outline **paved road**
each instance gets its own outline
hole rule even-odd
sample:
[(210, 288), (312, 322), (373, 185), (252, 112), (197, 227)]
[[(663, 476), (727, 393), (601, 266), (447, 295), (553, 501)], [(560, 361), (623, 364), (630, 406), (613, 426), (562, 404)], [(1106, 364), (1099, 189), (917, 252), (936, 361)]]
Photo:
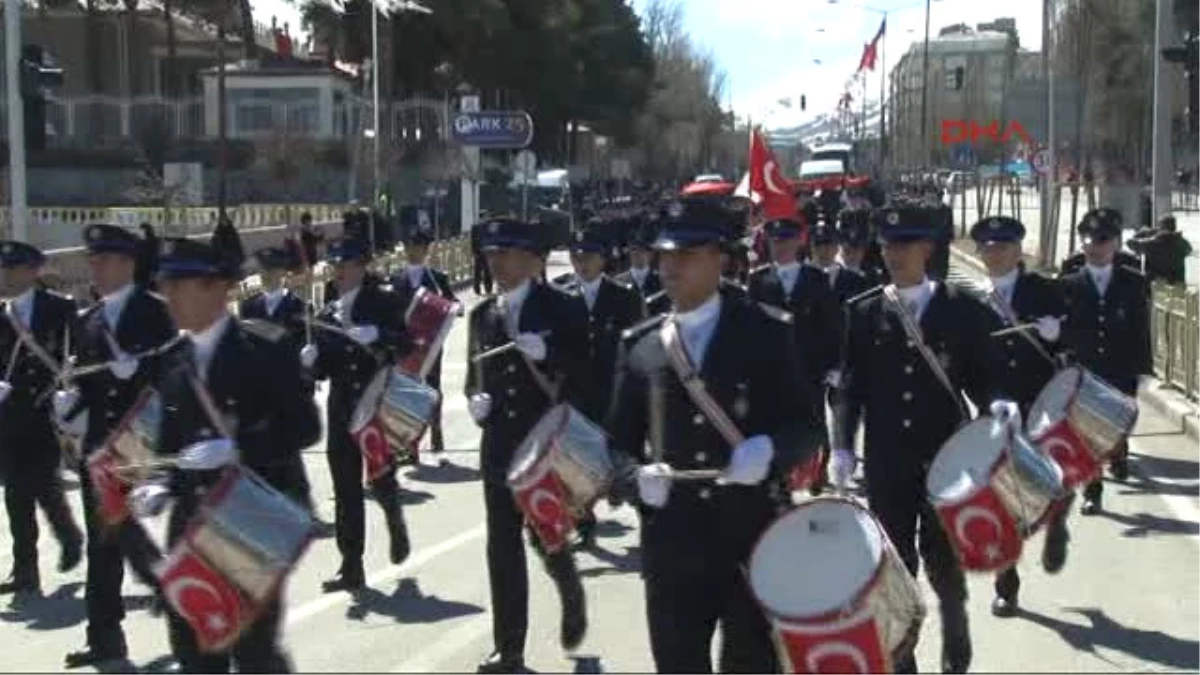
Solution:
[[(1196, 449), (1162, 419), (1145, 410), (1133, 441), (1135, 474), (1128, 483), (1109, 485), (1107, 515), (1085, 519), (1073, 515), (1073, 545), (1069, 565), (1059, 577), (1049, 579), (1035, 564), (1041, 540), (1030, 542), (1031, 560), (1021, 566), (1025, 577), (1024, 611), (1018, 619), (998, 620), (989, 616), (990, 579), (980, 576), (970, 582), (977, 671), (1075, 672), (1193, 671), (1198, 669), (1200, 507)], [(449, 468), (426, 465), (403, 472), (415, 552), (400, 568), (387, 564), (381, 513), (369, 506), (367, 562), (370, 589), (358, 595), (320, 593), (319, 584), (338, 564), (332, 539), (316, 541), (289, 582), (286, 639), (300, 670), (351, 672), (469, 672), (491, 648), (482, 499), (476, 468), (478, 432), (467, 416), (462, 395), (464, 326), (460, 323), (450, 335), (446, 379)], [(645, 672), (651, 669), (638, 568), (637, 517), (628, 507), (610, 513), (602, 505), (599, 549), (580, 556), (592, 618), (592, 631), (573, 659), (557, 648), (557, 604), (544, 573), (531, 562), (533, 585), (528, 665), (542, 672)], [(68, 575), (54, 574), (55, 545), (42, 541), (45, 599), (18, 609), (0, 605), (0, 651), (4, 670), (35, 672), (59, 671), (65, 651), (79, 646), (83, 636), (82, 569)], [(133, 662), (144, 669), (159, 670), (168, 662), (164, 622), (144, 610), (146, 590), (130, 581), (125, 594), (136, 602), (126, 622)], [(313, 447), (305, 456), (324, 514), (332, 513), (328, 472), (321, 448)], [(922, 669), (936, 671), (938, 643), (936, 621), (928, 625), (919, 653)], [(8, 547), (0, 542), (0, 569), (8, 566)], [(797, 561), (798, 575), (808, 566), (837, 562)], [(7, 526), (0, 523), (0, 538), (7, 538)]]

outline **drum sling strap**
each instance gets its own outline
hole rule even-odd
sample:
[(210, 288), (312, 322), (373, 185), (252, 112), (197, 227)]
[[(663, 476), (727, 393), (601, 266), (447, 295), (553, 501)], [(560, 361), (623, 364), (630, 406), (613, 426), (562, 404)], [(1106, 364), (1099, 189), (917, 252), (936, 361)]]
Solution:
[[(661, 336), (671, 367), (680, 380), (692, 401), (731, 447), (738, 447), (745, 439), (743, 434), (720, 406), (706, 390), (703, 380), (698, 376), (685, 349), (675, 321), (667, 320), (662, 325)], [(652, 412), (652, 419), (656, 416)]]
[[(530, 375), (538, 386), (552, 403), (557, 401), (562, 382), (553, 380), (539, 369), (536, 365), (524, 352), (520, 352), (521, 358), (525, 364)], [(503, 321), (507, 335), (514, 341), (519, 331), (517, 325), (518, 318), (510, 318), (507, 308), (504, 309)]]
[(898, 297), (894, 286), (888, 285), (883, 290), (884, 299), (893, 307), (900, 318), (904, 330), (907, 336), (916, 347), (929, 368), (954, 401), (958, 409), (962, 420), (969, 420), (970, 416), (959, 393), (953, 387), (947, 374), (924, 340), (921, 331), (914, 318), (901, 302)]
[[(994, 306), (999, 310), (1003, 318), (1012, 326), (1018, 326), (1020, 322), (1013, 307), (993, 288), (989, 294), (989, 298)], [(1058, 363), (1034, 337), (1026, 330), (1022, 330), (1018, 332), (1034, 349), (1037, 353), (1056, 367)]]

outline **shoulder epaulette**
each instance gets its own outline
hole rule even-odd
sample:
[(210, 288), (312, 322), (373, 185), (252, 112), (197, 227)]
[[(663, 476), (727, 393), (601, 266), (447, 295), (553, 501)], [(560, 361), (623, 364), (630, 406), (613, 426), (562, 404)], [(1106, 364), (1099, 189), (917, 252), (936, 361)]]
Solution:
[(783, 323), (792, 324), (794, 320), (792, 313), (765, 302), (756, 302), (758, 308), (772, 318)]
[(241, 326), (247, 333), (271, 342), (277, 342), (283, 338), (288, 332), (284, 327), (269, 321), (260, 319), (246, 319), (241, 321)]
[(852, 305), (875, 296), (882, 292), (884, 285), (880, 284), (876, 286), (850, 298), (846, 301), (847, 305)]
[(660, 314), (647, 319), (623, 331), (621, 337), (623, 341), (628, 341), (635, 340), (644, 335), (652, 329), (660, 325), (666, 318), (666, 314)]

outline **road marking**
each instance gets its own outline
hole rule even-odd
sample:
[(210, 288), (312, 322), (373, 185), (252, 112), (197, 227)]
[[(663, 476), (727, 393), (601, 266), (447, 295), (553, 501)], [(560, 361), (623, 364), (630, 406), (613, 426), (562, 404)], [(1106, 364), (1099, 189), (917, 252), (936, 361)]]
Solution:
[(390, 673), (427, 673), (436, 672), (443, 663), (486, 635), (491, 629), (491, 617), (488, 612), (472, 617), (446, 633), (440, 638), (397, 666), (390, 669)]
[[(368, 586), (374, 587), (413, 572), (433, 560), (482, 537), (487, 529), (481, 524), (431, 547), (417, 551), (401, 565), (390, 565), (370, 575), (366, 580)], [(328, 594), (294, 608), (287, 613), (287, 626), (292, 627), (318, 614), (336, 606), (349, 602), (353, 594), (342, 592)]]

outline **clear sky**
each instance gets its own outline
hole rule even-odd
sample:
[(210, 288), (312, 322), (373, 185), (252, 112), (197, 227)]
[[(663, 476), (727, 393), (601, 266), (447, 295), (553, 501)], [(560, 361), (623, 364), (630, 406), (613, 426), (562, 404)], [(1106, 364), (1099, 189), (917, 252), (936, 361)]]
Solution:
[[(890, 11), (883, 55), (889, 69), (910, 46), (924, 37), (924, 0), (686, 0), (682, 0), (687, 27), (694, 41), (710, 51), (727, 74), (728, 98), (737, 112), (771, 128), (791, 126), (834, 109), (847, 79), (855, 72), (864, 44), (874, 36), (882, 19), (881, 10)], [(1041, 42), (1041, 0), (931, 0), (930, 31), (935, 37), (939, 28), (956, 23), (976, 24), (1002, 17), (1015, 18), (1023, 49), (1038, 50)], [(290, 23), (294, 35), (299, 30), (298, 8), (285, 0), (251, 0), (257, 20), (268, 24), (272, 15)], [(879, 97), (881, 71), (877, 69), (867, 80), (868, 99)], [(628, 0), (640, 12), (650, 0)], [(797, 99), (803, 93), (807, 99), (807, 111), (800, 111)], [(783, 97), (794, 100), (791, 109), (776, 104)], [(438, 0), (424, 0), (424, 4), (436, 12)]]
[[(924, 36), (925, 0), (816, 0), (683, 0), (686, 24), (694, 41), (711, 51), (728, 76), (729, 97), (739, 116), (749, 115), (769, 128), (793, 126), (820, 113), (833, 111), (846, 82), (857, 67), (864, 45), (877, 33), (883, 14), (863, 7), (890, 11), (883, 55), (890, 69), (912, 43), (920, 43)], [(941, 27), (957, 23), (974, 25), (1001, 17), (1015, 18), (1023, 49), (1040, 49), (1042, 0), (932, 0), (929, 30), (934, 37)], [(867, 90), (869, 100), (879, 97), (881, 69), (868, 74)], [(784, 97), (794, 99), (806, 94), (808, 110), (801, 112), (795, 101), (790, 110), (775, 103)], [(649, 0), (630, 0), (639, 12)]]

